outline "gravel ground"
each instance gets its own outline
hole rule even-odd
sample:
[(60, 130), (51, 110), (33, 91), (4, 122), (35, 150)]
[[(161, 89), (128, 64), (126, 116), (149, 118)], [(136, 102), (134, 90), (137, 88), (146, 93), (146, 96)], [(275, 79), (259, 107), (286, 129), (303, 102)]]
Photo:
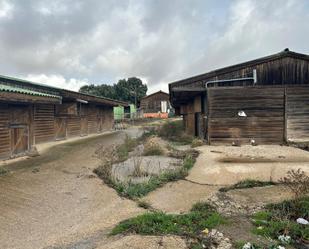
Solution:
[(144, 210), (138, 208), (135, 202), (120, 198), (114, 190), (104, 185), (100, 179), (93, 175), (92, 170), (98, 166), (99, 162), (93, 155), (97, 146), (103, 143), (107, 145), (120, 142), (124, 137), (124, 133), (116, 133), (71, 143), (62, 144), (51, 149), (39, 157), (33, 158), (10, 165), (12, 173), (0, 177), (0, 249), (29, 249), (40, 248), (78, 241), (82, 238), (86, 238), (100, 230), (111, 228), (120, 221), (144, 212)]
[[(124, 138), (124, 132), (119, 132), (97, 137), (61, 144), (51, 148), (38, 157), (17, 161), (9, 165), (11, 173), (0, 177), (0, 249), (31, 249), (35, 248), (56, 249), (105, 249), (128, 248), (138, 249), (147, 248), (186, 248), (184, 240), (176, 236), (141, 236), (135, 235), (108, 237), (109, 230), (120, 221), (145, 212), (145, 210), (138, 208), (135, 202), (119, 197), (115, 191), (105, 185), (91, 172), (101, 162), (93, 156), (95, 149), (103, 144), (107, 146), (121, 142)], [(186, 212), (198, 201), (211, 199), (217, 196), (218, 188), (249, 178), (264, 180), (276, 180), (285, 174), (286, 170), (301, 168), (307, 172), (309, 171), (309, 153), (296, 148), (281, 146), (244, 146), (240, 147), (222, 146), (203, 146), (198, 148), (201, 152), (187, 179), (169, 183), (151, 193), (142, 199), (148, 202), (156, 209), (171, 213), (179, 213)], [(267, 186), (269, 187), (235, 190), (224, 193), (227, 200), (232, 203), (232, 209), (237, 211), (236, 203), (241, 211), (245, 205), (249, 208), (272, 202), (276, 202), (292, 197), (282, 186)], [(249, 224), (246, 218), (242, 221), (238, 216), (233, 224), (243, 239), (247, 238)], [(128, 129), (129, 135), (136, 135), (138, 130)], [(238, 235), (226, 230), (227, 235), (234, 237)], [(247, 224), (243, 229), (236, 227), (240, 223)]]

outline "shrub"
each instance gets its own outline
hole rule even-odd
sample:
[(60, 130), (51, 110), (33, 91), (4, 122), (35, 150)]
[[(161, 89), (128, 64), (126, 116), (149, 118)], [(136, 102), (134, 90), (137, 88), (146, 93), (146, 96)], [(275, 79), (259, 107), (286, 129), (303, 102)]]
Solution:
[(134, 150), (134, 149), (137, 145), (138, 144), (137, 139), (132, 139), (130, 136), (126, 135), (124, 143), (124, 145), (126, 148), (128, 152), (130, 152)]
[(203, 145), (204, 144), (203, 140), (196, 138), (192, 140), (191, 145), (192, 148), (198, 147)]
[(8, 173), (9, 171), (6, 169), (2, 167), (0, 167), (0, 175), (3, 175)]
[(305, 173), (305, 172), (300, 169), (296, 170), (291, 170), (287, 172), (287, 176), (280, 179), (280, 182), (285, 186), (291, 190), (295, 196), (295, 198), (300, 198), (306, 196), (309, 192), (309, 178)]
[(165, 123), (159, 128), (158, 135), (161, 137), (169, 139), (175, 138), (181, 136), (184, 130), (183, 122), (182, 120), (179, 120), (175, 121), (169, 121)]
[(154, 138), (151, 138), (145, 143), (144, 148), (144, 155), (147, 156), (160, 155), (164, 154), (163, 148), (161, 146)]
[(179, 143), (180, 144), (191, 144), (194, 138), (194, 137), (187, 134), (184, 131), (183, 121), (182, 120), (179, 120), (175, 121), (169, 121), (165, 123), (159, 128), (158, 133), (159, 136), (170, 141)]

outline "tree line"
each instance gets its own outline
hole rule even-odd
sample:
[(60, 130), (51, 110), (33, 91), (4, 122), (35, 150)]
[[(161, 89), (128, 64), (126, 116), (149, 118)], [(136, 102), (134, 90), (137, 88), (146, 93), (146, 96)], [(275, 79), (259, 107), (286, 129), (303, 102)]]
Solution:
[(144, 84), (141, 79), (135, 77), (131, 77), (131, 78), (119, 80), (116, 84), (110, 85), (106, 84), (96, 85), (92, 84), (88, 85), (85, 85), (80, 88), (79, 92), (98, 96), (111, 98), (116, 100), (125, 101), (131, 103), (139, 103), (142, 97), (146, 96), (147, 91), (148, 89), (146, 83)]

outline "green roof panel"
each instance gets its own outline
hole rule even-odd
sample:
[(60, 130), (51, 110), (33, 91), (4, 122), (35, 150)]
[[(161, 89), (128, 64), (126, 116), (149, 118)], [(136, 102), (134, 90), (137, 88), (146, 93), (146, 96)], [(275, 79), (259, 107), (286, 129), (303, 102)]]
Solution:
[(10, 92), (23, 94), (30, 95), (46, 97), (55, 98), (61, 99), (61, 96), (59, 96), (42, 92), (32, 90), (19, 87), (15, 86), (11, 86), (3, 84), (0, 83), (0, 92)]

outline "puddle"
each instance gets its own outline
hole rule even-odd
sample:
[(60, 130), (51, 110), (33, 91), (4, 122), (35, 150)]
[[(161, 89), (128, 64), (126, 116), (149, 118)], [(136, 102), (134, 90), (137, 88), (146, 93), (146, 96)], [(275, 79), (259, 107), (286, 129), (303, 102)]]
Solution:
[(218, 162), (227, 163), (296, 163), (309, 162), (309, 160), (304, 158), (287, 159), (283, 156), (279, 156), (278, 159), (273, 159), (261, 157), (227, 157), (218, 159)]

